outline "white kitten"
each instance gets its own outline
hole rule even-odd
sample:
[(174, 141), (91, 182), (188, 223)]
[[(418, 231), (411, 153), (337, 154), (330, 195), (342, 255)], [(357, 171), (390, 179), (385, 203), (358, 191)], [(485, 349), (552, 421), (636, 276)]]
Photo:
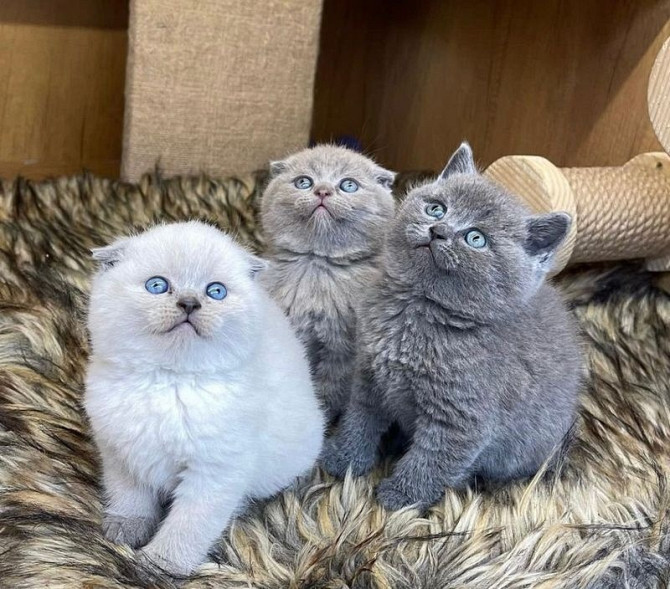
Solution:
[[(262, 498), (275, 494), (313, 466), (322, 446), (324, 420), (313, 390), (305, 354), (286, 318), (253, 277), (264, 264), (212, 226), (191, 222), (160, 226), (93, 252), (103, 264), (92, 285), (89, 321), (92, 350), (86, 385), (85, 405), (102, 458), (104, 484), (107, 500), (104, 527), (107, 538), (136, 547), (144, 546), (143, 554), (173, 574), (187, 575), (200, 564), (245, 498)], [(161, 504), (169, 498), (173, 501), (161, 525)]]

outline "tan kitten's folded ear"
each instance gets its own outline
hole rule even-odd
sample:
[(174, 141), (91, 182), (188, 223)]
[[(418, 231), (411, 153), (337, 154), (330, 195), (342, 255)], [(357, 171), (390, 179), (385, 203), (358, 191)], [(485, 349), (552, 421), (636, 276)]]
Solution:
[(375, 170), (375, 176), (377, 183), (386, 189), (390, 191), (396, 176), (396, 173), (385, 169), (380, 167)]
[(122, 238), (105, 247), (98, 248), (94, 248), (91, 250), (92, 258), (101, 263), (101, 268), (105, 270), (111, 268), (122, 259), (125, 254), (128, 238)]
[(270, 163), (270, 177), (272, 178), (286, 171), (288, 167), (285, 161), (274, 161)]
[(455, 174), (477, 174), (477, 170), (475, 164), (472, 150), (469, 144), (465, 140), (454, 153), (441, 173), (438, 180), (444, 180)]

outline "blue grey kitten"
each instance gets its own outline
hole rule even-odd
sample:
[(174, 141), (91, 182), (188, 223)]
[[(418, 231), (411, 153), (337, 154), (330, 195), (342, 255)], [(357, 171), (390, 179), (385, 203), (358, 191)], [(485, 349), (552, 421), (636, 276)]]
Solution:
[(394, 175), (360, 154), (341, 147), (322, 145), (299, 152), (271, 166), (271, 179), (261, 202), (262, 223), (268, 243), (271, 265), (263, 274), (261, 280), (288, 316), (307, 348), (317, 390), (324, 404), (329, 420), (333, 421), (344, 409), (351, 390), (355, 356), (356, 307), (364, 289), (378, 273), (378, 259), (386, 227), (395, 213), (391, 191)]
[(396, 421), (412, 442), (391, 476), (378, 485), (377, 496), (389, 510), (416, 503), (425, 508), (440, 498), (446, 487), (462, 488), (476, 477), (495, 482), (532, 476), (560, 444), (574, 421), (581, 370), (581, 356), (576, 327), (553, 287), (543, 281), (557, 249), (569, 229), (570, 217), (563, 213), (533, 215), (515, 199), (477, 173), (469, 145), (462, 144), (437, 180), (410, 191), (389, 230), (383, 258), (383, 275), (363, 298), (359, 322), (357, 373), (351, 399), (337, 432), (327, 443), (321, 459), (327, 472), (342, 477), (350, 466), (354, 475), (366, 474), (375, 464), (380, 436)]

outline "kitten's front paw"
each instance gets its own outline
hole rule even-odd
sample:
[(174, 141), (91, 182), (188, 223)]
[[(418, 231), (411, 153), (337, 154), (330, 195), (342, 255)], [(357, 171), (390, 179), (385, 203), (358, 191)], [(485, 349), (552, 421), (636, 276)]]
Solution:
[(153, 533), (156, 521), (152, 518), (144, 517), (127, 517), (106, 513), (103, 519), (103, 533), (105, 538), (117, 544), (126, 544), (134, 548), (145, 545), (149, 540)]
[(188, 578), (196, 567), (186, 563), (181, 563), (165, 556), (162, 553), (151, 546), (148, 546), (138, 552), (138, 556), (140, 561), (152, 568), (157, 569), (161, 572), (174, 578), (184, 580)]
[(383, 480), (378, 486), (376, 492), (377, 500), (388, 510), (397, 510), (407, 506), (419, 503), (418, 507), (422, 507), (419, 501), (410, 497), (408, 493), (404, 490), (398, 480), (391, 477)]
[(339, 436), (335, 435), (325, 441), (320, 461), (323, 468), (330, 474), (338, 478), (344, 478), (348, 467), (354, 476), (361, 476), (368, 473), (374, 466), (375, 456), (367, 457), (358, 452), (353, 452), (342, 444), (339, 443)]

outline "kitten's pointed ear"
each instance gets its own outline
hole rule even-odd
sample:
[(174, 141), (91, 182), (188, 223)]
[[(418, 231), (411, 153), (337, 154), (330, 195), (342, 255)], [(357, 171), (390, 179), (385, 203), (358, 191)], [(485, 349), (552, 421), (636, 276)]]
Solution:
[(396, 176), (396, 173), (385, 169), (380, 167), (377, 167), (374, 172), (377, 183), (390, 192)]
[(111, 268), (123, 258), (126, 249), (128, 238), (124, 238), (116, 241), (110, 245), (104, 247), (91, 249), (93, 259), (101, 263), (101, 268), (104, 270)]
[(254, 279), (258, 276), (257, 275), (268, 267), (269, 263), (265, 260), (257, 256), (249, 254), (250, 266), (249, 270), (251, 278)]
[(272, 178), (278, 175), (287, 170), (288, 167), (285, 161), (274, 161), (270, 163), (270, 177)]
[(450, 158), (447, 164), (441, 173), (438, 179), (440, 180), (444, 180), (455, 174), (477, 174), (477, 170), (475, 164), (472, 150), (470, 146), (467, 142), (463, 142)]
[(527, 222), (527, 234), (524, 246), (525, 250), (532, 256), (542, 256), (546, 260), (557, 250), (567, 235), (572, 221), (570, 215), (563, 212), (557, 212), (533, 216)]

